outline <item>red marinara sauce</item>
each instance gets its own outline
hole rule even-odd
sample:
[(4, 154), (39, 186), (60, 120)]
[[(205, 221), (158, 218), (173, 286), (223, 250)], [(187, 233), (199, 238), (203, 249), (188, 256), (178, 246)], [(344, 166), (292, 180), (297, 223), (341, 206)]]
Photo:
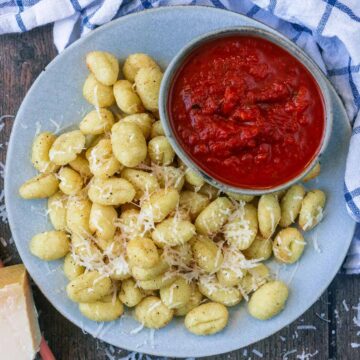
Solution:
[(191, 54), (175, 76), (170, 93), (168, 107), (171, 125), (180, 145), (198, 166), (214, 178), (224, 183), (237, 187), (256, 189), (272, 188), (284, 183), (300, 174), (313, 159), (321, 145), (324, 129), (324, 108), (322, 96), (315, 80), (305, 67), (284, 49), (264, 39), (250, 36), (232, 36), (214, 40), (202, 45)]

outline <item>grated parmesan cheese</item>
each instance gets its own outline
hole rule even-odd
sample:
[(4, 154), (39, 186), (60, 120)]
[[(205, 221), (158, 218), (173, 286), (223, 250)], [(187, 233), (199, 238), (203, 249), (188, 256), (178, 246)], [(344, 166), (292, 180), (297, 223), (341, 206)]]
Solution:
[(301, 325), (297, 326), (297, 329), (300, 330), (317, 330), (317, 328), (315, 326), (311, 325)]
[(318, 350), (317, 350), (313, 353), (305, 353), (304, 349), (302, 353), (302, 354), (296, 356), (296, 359), (303, 360), (308, 360), (318, 354)]
[(252, 352), (254, 354), (258, 357), (261, 358), (263, 358), (263, 353), (262, 353), (259, 351), (255, 349), (253, 349)]
[(131, 330), (129, 334), (132, 335), (138, 334), (140, 332), (144, 329), (144, 324), (139, 324), (141, 325), (137, 327), (132, 330)]
[(288, 351), (283, 355), (282, 360), (289, 360), (288, 356), (297, 352), (297, 349), (293, 349), (293, 350)]

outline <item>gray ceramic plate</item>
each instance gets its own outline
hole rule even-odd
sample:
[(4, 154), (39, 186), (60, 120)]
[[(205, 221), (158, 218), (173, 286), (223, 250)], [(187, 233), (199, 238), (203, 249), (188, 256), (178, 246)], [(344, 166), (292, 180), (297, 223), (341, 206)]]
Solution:
[[(102, 27), (74, 44), (54, 60), (39, 77), (27, 95), (18, 113), (13, 129), (8, 152), (5, 187), (7, 208), (12, 232), (22, 259), (34, 280), (49, 300), (62, 314), (87, 332), (118, 347), (159, 355), (180, 357), (212, 355), (231, 351), (258, 341), (272, 334), (293, 321), (308, 309), (322, 293), (336, 274), (345, 256), (354, 231), (354, 223), (347, 215), (343, 198), (343, 180), (346, 156), (351, 132), (344, 109), (334, 90), (330, 87), (334, 109), (334, 127), (328, 150), (324, 155), (321, 178), (314, 183), (309, 183), (309, 187), (321, 187), (329, 195), (325, 219), (315, 232), (307, 234), (308, 244), (299, 265), (278, 268), (276, 264), (270, 264), (274, 272), (279, 271), (279, 277), (290, 282), (291, 293), (285, 309), (280, 315), (266, 322), (257, 321), (249, 316), (243, 303), (232, 309), (228, 327), (222, 333), (209, 337), (198, 337), (186, 332), (181, 320), (174, 321), (164, 329), (156, 331), (153, 343), (149, 329), (135, 334), (130, 334), (139, 324), (129, 316), (108, 324), (99, 324), (89, 321), (81, 315), (76, 304), (67, 299), (64, 289), (67, 282), (62, 272), (62, 261), (46, 263), (35, 258), (28, 251), (29, 240), (34, 234), (52, 228), (44, 215), (46, 201), (24, 201), (18, 197), (18, 187), (27, 179), (36, 174), (30, 163), (30, 148), (38, 125), (43, 130), (56, 131), (51, 119), (60, 124), (62, 128), (78, 123), (84, 114), (91, 108), (82, 97), (82, 86), (87, 73), (84, 59), (87, 52), (95, 49), (112, 51), (122, 60), (129, 54), (136, 52), (149, 53), (165, 67), (182, 46), (195, 37), (218, 28), (242, 25), (247, 25), (265, 28), (263, 24), (256, 22), (238, 14), (211, 8), (189, 7), (175, 7), (143, 12), (122, 18)], [(312, 243), (315, 237), (322, 253), (316, 252)]]

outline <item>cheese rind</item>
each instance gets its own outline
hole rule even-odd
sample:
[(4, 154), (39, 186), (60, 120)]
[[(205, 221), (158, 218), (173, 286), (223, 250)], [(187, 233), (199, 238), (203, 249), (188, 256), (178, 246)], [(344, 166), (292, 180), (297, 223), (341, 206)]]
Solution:
[(0, 349), (1, 357), (5, 359), (20, 360), (32, 360), (39, 349), (40, 345), (41, 337), (37, 316), (28, 279), (24, 265), (14, 265), (0, 269)]

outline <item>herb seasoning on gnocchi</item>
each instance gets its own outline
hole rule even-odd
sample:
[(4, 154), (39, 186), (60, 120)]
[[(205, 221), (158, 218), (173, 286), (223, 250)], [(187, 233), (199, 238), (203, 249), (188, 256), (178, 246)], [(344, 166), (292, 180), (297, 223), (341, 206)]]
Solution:
[[(114, 55), (107, 52), (93, 51), (87, 55), (86, 61), (90, 74), (85, 81), (83, 92), (85, 99), (94, 106), (79, 123), (79, 129), (56, 135), (49, 132), (41, 132), (34, 139), (31, 160), (39, 174), (21, 185), (19, 195), (26, 200), (48, 198), (48, 214), (54, 229), (34, 235), (29, 243), (30, 253), (46, 262), (64, 258), (63, 271), (69, 282), (66, 289), (68, 297), (78, 304), (79, 310), (84, 316), (94, 321), (114, 321), (122, 316), (126, 308), (134, 308), (135, 319), (147, 328), (158, 329), (164, 327), (175, 317), (184, 317), (184, 326), (192, 333), (198, 335), (211, 335), (223, 330), (231, 319), (227, 308), (247, 301), (249, 313), (259, 319), (266, 320), (279, 313), (286, 305), (289, 290), (284, 283), (272, 277), (270, 269), (263, 263), (274, 255), (276, 261), (287, 264), (299, 261), (306, 248), (306, 241), (300, 230), (307, 231), (313, 228), (321, 221), (326, 200), (326, 194), (319, 190), (308, 191), (301, 185), (295, 185), (282, 194), (263, 195), (259, 198), (235, 193), (221, 193), (185, 166), (176, 155), (164, 133), (158, 117), (158, 100), (162, 71), (156, 61), (146, 54), (131, 54), (122, 65)], [(310, 177), (319, 176), (319, 165)]]

